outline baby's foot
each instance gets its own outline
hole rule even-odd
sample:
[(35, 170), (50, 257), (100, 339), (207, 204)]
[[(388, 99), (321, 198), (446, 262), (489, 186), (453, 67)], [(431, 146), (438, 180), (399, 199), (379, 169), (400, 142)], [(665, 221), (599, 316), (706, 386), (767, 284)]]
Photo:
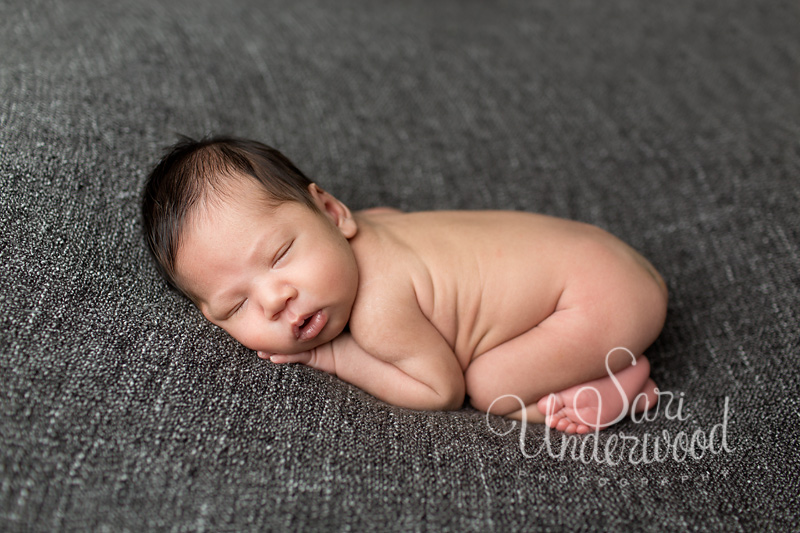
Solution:
[(657, 390), (654, 382), (649, 377), (650, 367), (648, 359), (641, 355), (636, 363), (615, 374), (618, 385), (609, 376), (563, 390), (546, 396), (539, 401), (537, 407), (546, 417), (545, 423), (552, 428), (569, 433), (583, 434), (596, 429), (602, 429), (616, 423), (629, 412), (633, 403), (637, 413), (655, 406), (657, 399)]

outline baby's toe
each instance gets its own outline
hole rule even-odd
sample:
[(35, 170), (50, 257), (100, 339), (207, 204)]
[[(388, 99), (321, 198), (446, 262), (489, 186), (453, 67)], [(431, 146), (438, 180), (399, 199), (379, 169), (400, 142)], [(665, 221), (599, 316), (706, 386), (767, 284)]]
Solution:
[(573, 422), (566, 417), (562, 417), (558, 422), (554, 429), (564, 432), (568, 432), (568, 429), (575, 426)]
[(560, 411), (554, 413), (545, 415), (545, 424), (552, 428), (556, 429), (560, 421), (564, 420), (564, 414)]

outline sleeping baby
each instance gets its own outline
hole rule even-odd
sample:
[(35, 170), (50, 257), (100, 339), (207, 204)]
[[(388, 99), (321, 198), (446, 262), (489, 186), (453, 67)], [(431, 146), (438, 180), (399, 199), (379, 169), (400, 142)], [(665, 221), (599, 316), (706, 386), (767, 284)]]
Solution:
[(173, 146), (147, 179), (142, 205), (145, 237), (159, 269), (169, 283), (189, 298), (205, 317), (272, 364), (301, 363), (335, 375), (390, 404), (418, 410), (454, 410), (462, 407), (466, 396), (477, 410), (545, 424), (562, 431), (579, 434), (603, 428), (632, 413), (655, 407), (658, 395), (644, 351), (659, 335), (666, 316), (667, 294), (665, 283), (650, 263), (621, 241), (595, 226), (536, 214), (498, 211), (454, 211), (403, 213), (386, 207), (355, 212), (310, 180), (281, 153), (256, 141), (218, 137), (196, 141), (185, 139)]

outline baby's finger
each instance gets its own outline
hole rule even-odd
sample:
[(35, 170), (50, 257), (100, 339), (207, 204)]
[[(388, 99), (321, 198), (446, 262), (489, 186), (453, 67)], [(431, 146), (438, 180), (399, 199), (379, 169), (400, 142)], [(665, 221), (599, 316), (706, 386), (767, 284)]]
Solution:
[(310, 361), (311, 357), (311, 352), (300, 352), (302, 353), (288, 355), (282, 354), (271, 354), (269, 357), (270, 361), (277, 364), (292, 363), (297, 363), (306, 364)]

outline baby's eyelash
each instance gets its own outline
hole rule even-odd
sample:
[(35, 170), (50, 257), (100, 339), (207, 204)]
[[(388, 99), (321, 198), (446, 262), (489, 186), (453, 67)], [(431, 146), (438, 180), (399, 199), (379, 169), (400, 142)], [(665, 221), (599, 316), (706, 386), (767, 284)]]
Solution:
[(276, 265), (281, 262), (281, 261), (286, 255), (292, 246), (294, 241), (295, 240), (292, 240), (283, 248), (278, 252), (278, 254), (273, 262), (273, 266)]
[(242, 302), (235, 306), (229, 314), (229, 318), (234, 316), (238, 314), (240, 312), (247, 301), (247, 299), (246, 299), (242, 301)]

